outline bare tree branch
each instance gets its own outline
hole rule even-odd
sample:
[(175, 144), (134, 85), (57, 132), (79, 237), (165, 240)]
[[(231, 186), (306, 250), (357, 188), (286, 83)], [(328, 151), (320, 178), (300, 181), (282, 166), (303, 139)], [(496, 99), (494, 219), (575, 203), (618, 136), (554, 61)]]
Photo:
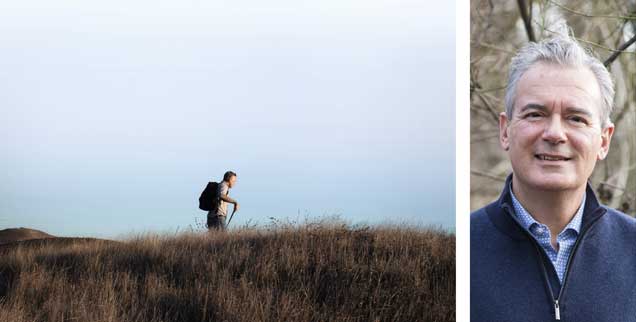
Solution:
[(618, 15), (596, 14), (592, 14), (586, 13), (572, 9), (561, 4), (553, 0), (546, 0), (549, 2), (560, 8), (565, 11), (570, 13), (573, 14), (589, 18), (607, 18), (611, 19), (632, 20), (636, 20), (636, 16), (628, 15)]
[(484, 96), (484, 94), (480, 93), (476, 93), (478, 97), (486, 107), (495, 123), (498, 124), (499, 122), (499, 114), (495, 108), (492, 105)]
[(502, 90), (506, 89), (507, 86), (503, 85), (505, 86), (499, 86), (492, 88), (484, 89), (478, 88), (480, 89), (473, 89), (473, 92), (478, 93), (487, 93), (489, 92)]
[(471, 175), (474, 175), (483, 177), (488, 178), (493, 180), (505, 182), (506, 180), (506, 178), (490, 174), (480, 171), (476, 170), (472, 170), (470, 171)]
[[(595, 42), (590, 41), (579, 37), (575, 37), (573, 36), (577, 41), (588, 44), (595, 47), (606, 50), (607, 51), (615, 53), (621, 53), (636, 54), (636, 52), (629, 52), (624, 50), (617, 49), (613, 49)], [(560, 34), (557, 32), (547, 28), (542, 29), (553, 34)], [(628, 41), (633, 43), (633, 38)], [(621, 46), (622, 48), (627, 42)]]
[(528, 21), (531, 22), (533, 21), (533, 9), (532, 11), (533, 5), (533, 0), (529, 0), (528, 5)]
[(531, 15), (527, 12), (532, 10), (533, 9), (527, 7), (525, 0), (517, 0), (521, 17), (524, 23), (524, 24), (529, 41), (534, 42), (536, 42), (536, 40), (533, 29), (531, 23)]
[(479, 142), (493, 139), (498, 138), (500, 134), (498, 133), (489, 133), (491, 134), (486, 134), (478, 136), (479, 135), (471, 135), (471, 136), (470, 140), (471, 144)]
[(505, 49), (505, 48), (490, 44), (483, 42), (477, 42), (471, 41), (472, 46), (473, 45), (476, 45), (487, 48), (504, 52), (512, 55), (516, 54), (516, 52), (512, 50)]
[(610, 183), (608, 182), (603, 181), (599, 181), (598, 184), (601, 184), (608, 187), (617, 190), (624, 191), (627, 190), (623, 187), (618, 186)]
[(616, 125), (618, 125), (630, 109), (630, 105), (626, 101), (625, 104), (623, 104), (623, 107), (614, 119), (613, 122)]
[(635, 32), (634, 36), (622, 45), (609, 57), (605, 60), (603, 64), (607, 67), (608, 66), (623, 52), (636, 41), (636, 34)]

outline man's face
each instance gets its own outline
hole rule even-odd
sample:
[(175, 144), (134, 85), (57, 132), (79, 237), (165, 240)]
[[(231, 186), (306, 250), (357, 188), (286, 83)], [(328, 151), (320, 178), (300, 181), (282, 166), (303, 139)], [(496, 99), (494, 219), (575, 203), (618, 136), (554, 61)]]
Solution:
[(235, 183), (236, 185), (237, 176), (231, 176), (228, 182), (228, 187), (230, 188), (234, 187)]
[(604, 159), (607, 154), (614, 128), (612, 124), (601, 129), (601, 96), (599, 86), (593, 73), (587, 68), (564, 67), (541, 62), (535, 64), (524, 73), (517, 84), (512, 120), (508, 120), (504, 112), (500, 116), (500, 144), (508, 151), (515, 177), (526, 186), (542, 190), (556, 190), (575, 189), (585, 185), (594, 168), (596, 161)]

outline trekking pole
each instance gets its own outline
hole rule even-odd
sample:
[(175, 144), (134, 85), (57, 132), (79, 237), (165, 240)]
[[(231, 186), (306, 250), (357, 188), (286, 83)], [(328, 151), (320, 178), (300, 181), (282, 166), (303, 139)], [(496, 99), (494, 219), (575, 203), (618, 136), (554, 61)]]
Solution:
[(228, 227), (232, 219), (234, 214), (235, 214), (236, 210), (234, 210), (231, 215), (228, 221), (227, 225)]

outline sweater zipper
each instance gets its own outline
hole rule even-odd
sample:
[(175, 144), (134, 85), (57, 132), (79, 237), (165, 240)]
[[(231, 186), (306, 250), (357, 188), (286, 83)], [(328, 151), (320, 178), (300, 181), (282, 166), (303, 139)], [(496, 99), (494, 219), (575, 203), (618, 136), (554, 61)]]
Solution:
[[(512, 220), (523, 229), (520, 229), (527, 235), (533, 244), (539, 256), (542, 268), (543, 277), (546, 287), (550, 294), (554, 305), (555, 320), (561, 321), (559, 300), (561, 299), (568, 279), (571, 262), (585, 233), (596, 223), (601, 216), (598, 216), (583, 230), (576, 240), (567, 262), (563, 283), (556, 298), (554, 297), (551, 285), (548, 276), (544, 261), (542, 258), (542, 251), (538, 243), (531, 234), (516, 221), (518, 220)], [(600, 212), (605, 212), (606, 210), (602, 207), (592, 213)], [(508, 205), (504, 205), (504, 209), (511, 215), (510, 210)]]

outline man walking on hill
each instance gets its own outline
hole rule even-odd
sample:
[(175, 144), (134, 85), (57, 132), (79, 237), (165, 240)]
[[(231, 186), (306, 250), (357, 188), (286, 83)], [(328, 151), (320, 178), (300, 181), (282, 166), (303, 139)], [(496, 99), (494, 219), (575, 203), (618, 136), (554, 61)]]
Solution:
[(218, 195), (217, 206), (216, 208), (209, 211), (207, 219), (207, 225), (209, 230), (226, 230), (227, 204), (229, 203), (235, 205), (232, 214), (239, 210), (239, 205), (237, 201), (229, 197), (229, 189), (233, 188), (237, 180), (237, 174), (231, 171), (228, 171), (224, 174), (223, 181), (218, 184), (217, 197)]

